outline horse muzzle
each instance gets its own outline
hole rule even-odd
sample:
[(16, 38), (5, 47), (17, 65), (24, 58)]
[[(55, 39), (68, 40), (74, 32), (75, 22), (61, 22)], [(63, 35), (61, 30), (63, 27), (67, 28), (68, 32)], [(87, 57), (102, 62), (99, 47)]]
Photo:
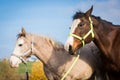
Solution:
[(65, 49), (69, 54), (74, 55), (75, 53), (75, 51), (71, 45), (67, 45), (69, 46), (65, 46)]
[(15, 68), (19, 67), (19, 64), (23, 62), (18, 58), (14, 56), (11, 56), (9, 62), (10, 62), (10, 66), (13, 68)]

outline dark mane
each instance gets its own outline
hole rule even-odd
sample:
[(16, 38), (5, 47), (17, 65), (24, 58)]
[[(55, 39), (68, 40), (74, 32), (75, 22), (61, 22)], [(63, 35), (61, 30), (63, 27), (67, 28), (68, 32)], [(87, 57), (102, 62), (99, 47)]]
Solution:
[(77, 12), (73, 15), (73, 20), (76, 19), (81, 18), (86, 15), (82, 12), (80, 11), (79, 11)]
[[(87, 15), (84, 14), (86, 13), (80, 12), (82, 11), (77, 11), (73, 16), (73, 20), (76, 19), (81, 18)], [(102, 19), (98, 16), (91, 15), (91, 16), (100, 21), (101, 19), (103, 23), (104, 22), (108, 22), (106, 23), (112, 24), (112, 23)]]
[[(73, 20), (76, 19), (81, 18), (87, 15), (84, 14), (86, 13), (80, 12), (82, 11), (78, 11), (74, 14), (73, 19)], [(99, 20), (101, 19), (99, 16), (97, 17), (93, 15), (90, 15), (93, 17)]]

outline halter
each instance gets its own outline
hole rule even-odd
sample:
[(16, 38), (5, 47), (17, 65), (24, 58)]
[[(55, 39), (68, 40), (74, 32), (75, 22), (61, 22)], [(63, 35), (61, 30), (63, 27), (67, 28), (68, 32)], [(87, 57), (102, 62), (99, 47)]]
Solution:
[(78, 39), (82, 42), (84, 48), (85, 44), (85, 40), (91, 33), (92, 37), (93, 38), (94, 38), (93, 25), (93, 23), (90, 17), (89, 16), (90, 26), (91, 29), (90, 30), (85, 36), (81, 37), (75, 34), (71, 33), (70, 32), (70, 36), (74, 37)]
[(32, 37), (31, 48), (30, 49), (20, 55), (17, 55), (13, 53), (12, 56), (14, 56), (18, 58), (25, 64), (27, 63), (25, 59), (23, 57), (28, 54), (33, 52), (34, 45), (32, 44), (34, 44), (33, 39)]

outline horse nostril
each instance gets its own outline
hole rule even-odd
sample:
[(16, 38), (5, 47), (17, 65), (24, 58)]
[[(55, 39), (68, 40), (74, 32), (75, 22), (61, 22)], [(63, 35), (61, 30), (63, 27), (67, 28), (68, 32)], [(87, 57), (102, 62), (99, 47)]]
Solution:
[(73, 46), (69, 45), (69, 51), (73, 48), (71, 47)]
[(69, 54), (73, 55), (73, 52), (72, 47), (73, 46), (69, 45)]

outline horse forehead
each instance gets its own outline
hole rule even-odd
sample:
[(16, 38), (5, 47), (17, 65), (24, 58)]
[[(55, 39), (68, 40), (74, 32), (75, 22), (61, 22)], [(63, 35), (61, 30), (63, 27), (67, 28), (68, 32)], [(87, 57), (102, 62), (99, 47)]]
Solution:
[(18, 40), (18, 44), (23, 44), (24, 43), (24, 39), (23, 38), (19, 38)]
[(78, 25), (81, 21), (80, 19), (75, 19), (72, 24), (71, 27), (71, 33), (75, 33), (74, 32)]

